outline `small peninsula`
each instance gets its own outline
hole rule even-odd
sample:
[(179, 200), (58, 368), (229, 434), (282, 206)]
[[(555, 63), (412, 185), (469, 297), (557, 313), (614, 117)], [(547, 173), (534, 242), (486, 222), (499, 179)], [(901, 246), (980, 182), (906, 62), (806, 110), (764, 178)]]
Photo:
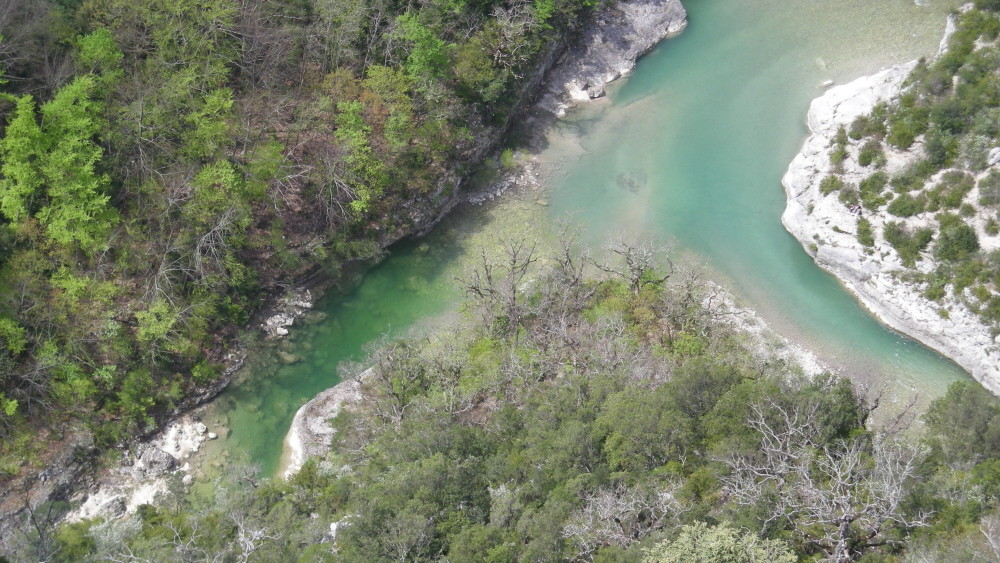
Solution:
[(821, 266), (835, 275), (885, 324), (920, 341), (957, 362), (993, 393), (1000, 393), (1000, 245), (997, 209), (1000, 174), (994, 168), (1000, 161), (996, 124), (996, 74), (987, 70), (999, 52), (995, 41), (999, 25), (994, 15), (974, 8), (952, 18), (939, 55), (932, 61), (912, 61), (831, 89), (812, 103), (808, 116), (810, 135), (782, 178), (789, 201), (781, 220)]

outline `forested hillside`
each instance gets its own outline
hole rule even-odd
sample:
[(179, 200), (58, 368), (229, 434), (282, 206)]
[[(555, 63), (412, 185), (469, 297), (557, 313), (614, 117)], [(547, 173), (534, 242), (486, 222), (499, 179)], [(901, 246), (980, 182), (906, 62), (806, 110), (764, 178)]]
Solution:
[(464, 319), (427, 337), (390, 343), (373, 354), (362, 384), (362, 401), (336, 417), (333, 449), (325, 459), (311, 461), (290, 481), (260, 481), (252, 468), (233, 467), (216, 483), (211, 499), (179, 495), (124, 520), (88, 520), (41, 534), (29, 528), (21, 545), (25, 560), (89, 561), (598, 561), (788, 563), (796, 561), (996, 561), (1000, 556), (1000, 409), (986, 391), (972, 382), (958, 382), (926, 413), (926, 438), (919, 440), (900, 431), (906, 418), (873, 424), (870, 416), (880, 399), (877, 392), (828, 375), (805, 378), (794, 365), (760, 353), (753, 339), (731, 324), (732, 312), (699, 276), (671, 268), (650, 246), (620, 243), (611, 247), (616, 260), (592, 262), (606, 273), (597, 281), (586, 275), (587, 262), (572, 250), (544, 257), (532, 245), (514, 242), (463, 280), (469, 296)]
[(335, 276), (345, 262), (378, 256), (382, 246), (431, 222), (454, 198), (460, 177), (494, 148), (560, 44), (591, 13), (595, 0), (433, 0), (406, 3), (387, 0), (10, 0), (0, 3), (0, 342), (0, 478), (27, 470), (40, 449), (69, 425), (84, 425), (103, 449), (153, 430), (157, 416), (170, 411), (194, 390), (219, 376), (219, 362), (265, 297), (308, 275)]

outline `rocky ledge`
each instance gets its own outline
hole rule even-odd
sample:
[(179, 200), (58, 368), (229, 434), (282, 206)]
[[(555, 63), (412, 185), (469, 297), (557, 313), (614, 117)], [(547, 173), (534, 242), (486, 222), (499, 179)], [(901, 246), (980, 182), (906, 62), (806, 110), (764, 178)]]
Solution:
[(361, 389), (364, 380), (371, 370), (364, 372), (356, 378), (344, 381), (322, 392), (302, 406), (296, 413), (284, 441), (284, 448), (279, 474), (287, 478), (297, 473), (309, 458), (321, 456), (329, 450), (334, 430), (328, 422), (339, 413), (341, 409), (360, 402), (363, 397)]
[(571, 45), (556, 66), (546, 77), (546, 84), (538, 106), (562, 117), (568, 109), (576, 104), (605, 96), (607, 84), (627, 74), (633, 69), (638, 58), (649, 51), (663, 39), (680, 33), (687, 26), (686, 11), (679, 0), (624, 0), (601, 12), (594, 23), (585, 29), (575, 44)]
[[(920, 285), (904, 282), (899, 274), (904, 268), (895, 251), (881, 239), (870, 251), (860, 244), (856, 235), (858, 216), (843, 205), (835, 194), (822, 195), (819, 183), (833, 171), (829, 153), (839, 126), (849, 126), (857, 116), (870, 112), (877, 103), (894, 99), (903, 91), (905, 80), (917, 63), (914, 61), (832, 88), (811, 103), (807, 120), (811, 134), (791, 163), (782, 181), (786, 191), (787, 207), (781, 218), (785, 228), (799, 240), (818, 264), (838, 278), (884, 324), (921, 342), (956, 362), (993, 393), (1000, 395), (1000, 343), (974, 313), (958, 300), (950, 296), (939, 303), (924, 298)], [(922, 155), (919, 146), (908, 152), (888, 150), (886, 170), (891, 173), (903, 169)], [(885, 219), (878, 214), (861, 211), (871, 223), (874, 231), (880, 232)], [(852, 182), (864, 177), (868, 172), (847, 167), (844, 178)]]

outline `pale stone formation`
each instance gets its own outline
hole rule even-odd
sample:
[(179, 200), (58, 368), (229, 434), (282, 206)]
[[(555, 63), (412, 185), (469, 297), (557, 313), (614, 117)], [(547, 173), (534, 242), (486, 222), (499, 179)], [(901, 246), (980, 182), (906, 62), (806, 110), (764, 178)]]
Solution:
[(329, 449), (334, 431), (329, 424), (330, 419), (334, 418), (343, 407), (359, 403), (362, 399), (361, 386), (370, 371), (366, 371), (354, 379), (347, 380), (322, 392), (302, 406), (296, 413), (290, 428), (285, 438), (281, 474), (287, 478), (297, 473), (309, 458), (324, 455)]
[[(836, 276), (883, 323), (923, 343), (955, 361), (994, 394), (1000, 394), (1000, 342), (971, 310), (950, 294), (939, 303), (923, 298), (921, 286), (902, 281), (897, 275), (904, 267), (895, 251), (880, 235), (886, 219), (885, 214), (849, 209), (840, 202), (836, 193), (824, 196), (820, 190), (820, 182), (833, 171), (829, 153), (839, 126), (848, 127), (855, 118), (869, 112), (877, 103), (898, 97), (910, 72), (918, 62), (912, 61), (831, 89), (811, 103), (807, 120), (811, 134), (791, 163), (782, 181), (786, 191), (787, 207), (781, 219), (787, 230), (799, 240), (819, 265)], [(909, 151), (899, 151), (886, 145), (886, 172), (893, 174), (923, 156), (922, 144), (919, 139)], [(857, 164), (857, 146), (850, 146), (843, 176), (846, 183), (856, 183), (873, 172)], [(855, 235), (859, 212), (871, 222), (873, 232), (878, 233), (875, 246), (870, 251), (862, 246)], [(986, 235), (977, 224), (984, 251), (996, 248), (1000, 240)], [(913, 226), (933, 223), (933, 214), (926, 213), (907, 222)], [(925, 257), (916, 264), (921, 271), (930, 271), (935, 266), (931, 258)], [(949, 30), (955, 29), (950, 20)]]
[(680, 33), (687, 26), (686, 11), (679, 0), (624, 0), (599, 14), (595, 23), (584, 31), (578, 41), (572, 45), (553, 71), (546, 78), (546, 85), (539, 106), (561, 117), (574, 105), (604, 96), (607, 84), (631, 72), (638, 58), (649, 51), (663, 39)]

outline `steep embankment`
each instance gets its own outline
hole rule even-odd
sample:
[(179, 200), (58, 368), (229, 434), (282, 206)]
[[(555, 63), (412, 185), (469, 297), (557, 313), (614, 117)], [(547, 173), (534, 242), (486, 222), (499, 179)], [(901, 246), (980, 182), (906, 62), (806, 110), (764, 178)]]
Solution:
[[(927, 298), (928, 282), (906, 274), (911, 271), (930, 273), (939, 265), (930, 252), (922, 252), (914, 264), (907, 264), (884, 235), (886, 226), (899, 220), (878, 204), (851, 203), (823, 182), (832, 176), (840, 179), (840, 186), (860, 185), (874, 174), (873, 164), (861, 165), (861, 143), (844, 142), (844, 130), (881, 103), (895, 101), (908, 89), (907, 78), (919, 63), (914, 61), (833, 88), (812, 102), (807, 116), (810, 135), (790, 165), (783, 179), (788, 201), (782, 220), (787, 230), (799, 240), (818, 264), (836, 276), (885, 324), (914, 338), (954, 360), (991, 391), (1000, 394), (1000, 347), (989, 326), (970, 306), (963, 292), (949, 292), (935, 300)], [(925, 157), (925, 139), (920, 138), (904, 151), (886, 142), (881, 170), (888, 178), (904, 173)], [(908, 229), (932, 224), (938, 218), (930, 208), (910, 220), (904, 227)], [(1000, 241), (979, 227), (979, 240), (983, 253), (1000, 246)], [(830, 157), (839, 144), (846, 147), (846, 157), (838, 164)], [(936, 184), (948, 170), (940, 170), (927, 179), (926, 185)]]

